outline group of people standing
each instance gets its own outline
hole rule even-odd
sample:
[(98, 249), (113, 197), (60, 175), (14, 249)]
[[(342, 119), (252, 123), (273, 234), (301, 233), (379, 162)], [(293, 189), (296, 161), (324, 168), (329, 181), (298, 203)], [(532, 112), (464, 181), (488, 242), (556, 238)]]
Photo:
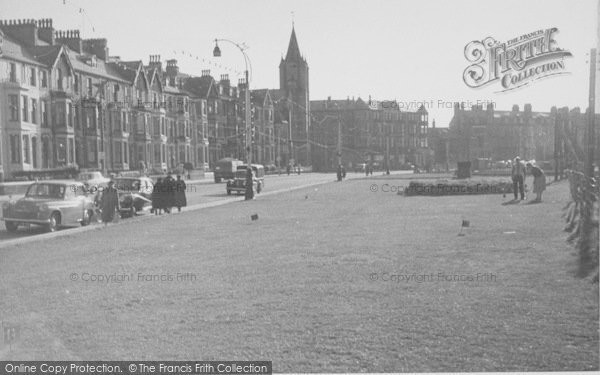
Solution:
[(154, 185), (151, 197), (152, 203), (152, 212), (156, 215), (160, 215), (163, 211), (166, 213), (170, 213), (173, 207), (176, 207), (180, 213), (182, 207), (187, 206), (187, 201), (185, 192), (186, 190), (186, 185), (179, 174), (176, 180), (169, 173), (166, 178), (158, 178)]
[(512, 167), (511, 175), (513, 184), (513, 192), (515, 201), (519, 199), (519, 193), (521, 201), (526, 199), (524, 185), (527, 172), (531, 173), (534, 179), (533, 182), (533, 191), (536, 195), (536, 198), (531, 202), (538, 203), (542, 201), (542, 196), (543, 192), (546, 188), (546, 180), (544, 172), (542, 169), (530, 162), (526, 163), (524, 162), (517, 156), (514, 160)]

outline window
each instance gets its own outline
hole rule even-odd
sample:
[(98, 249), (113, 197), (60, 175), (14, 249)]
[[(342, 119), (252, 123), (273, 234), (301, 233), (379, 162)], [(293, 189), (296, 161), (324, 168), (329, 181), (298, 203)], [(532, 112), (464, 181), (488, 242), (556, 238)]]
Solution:
[(33, 124), (37, 124), (37, 100), (35, 99), (31, 99), (31, 121)]
[(19, 136), (17, 135), (11, 135), (10, 138), (10, 142), (11, 162), (14, 163), (19, 163), (20, 161), (20, 147)]
[(161, 120), (160, 134), (162, 135), (166, 134), (166, 130), (165, 119), (164, 117), (161, 117), (160, 122)]
[(14, 63), (10, 63), (10, 82), (17, 82), (17, 71), (16, 64)]
[(47, 77), (47, 73), (44, 69), (44, 71), (41, 71), (41, 85), (44, 89), (45, 88), (48, 86)]
[(161, 163), (161, 145), (157, 144), (155, 144), (154, 147), (154, 162), (157, 163)]
[(155, 119), (153, 126), (153, 135), (158, 136), (160, 135), (161, 127), (161, 121), (163, 119)]
[(74, 91), (77, 93), (79, 93), (79, 75), (75, 74), (74, 77)]
[(123, 162), (122, 155), (122, 146), (121, 142), (117, 141), (116, 140), (114, 147), (115, 155), (115, 159), (118, 163), (122, 163)]
[(30, 71), (30, 85), (35, 87), (36, 85), (36, 72), (35, 68), (31, 68)]
[(62, 71), (59, 67), (57, 70), (57, 88), (60, 90), (64, 89), (63, 88), (63, 76)]
[(88, 162), (94, 163), (96, 162), (97, 148), (97, 144), (96, 140), (88, 140)]
[(69, 163), (73, 163), (73, 162), (75, 158), (74, 139), (73, 138), (69, 138), (68, 140), (69, 152)]
[(66, 115), (66, 123), (68, 127), (72, 127), (73, 126), (72, 121), (72, 105), (70, 102), (66, 107), (67, 110)]
[(30, 161), (29, 152), (30, 152), (29, 147), (29, 137), (28, 135), (24, 135), (22, 136), (23, 144), (23, 149), (24, 163), (28, 163), (29, 165)]
[(10, 118), (11, 121), (19, 121), (19, 99), (18, 95), (9, 95)]
[(37, 168), (37, 139), (36, 137), (32, 137), (31, 141), (32, 155), (32, 164), (33, 168)]
[(113, 100), (115, 103), (118, 102), (119, 99), (118, 96), (120, 88), (118, 84), (116, 84), (114, 85)]
[(41, 123), (42, 127), (47, 127), (48, 125), (47, 103), (47, 101), (46, 100), (42, 100), (41, 103)]
[(22, 97), (22, 121), (27, 122), (28, 122), (28, 97), (24, 95)]
[(87, 81), (87, 93), (88, 97), (92, 97), (93, 95), (92, 78), (88, 78)]

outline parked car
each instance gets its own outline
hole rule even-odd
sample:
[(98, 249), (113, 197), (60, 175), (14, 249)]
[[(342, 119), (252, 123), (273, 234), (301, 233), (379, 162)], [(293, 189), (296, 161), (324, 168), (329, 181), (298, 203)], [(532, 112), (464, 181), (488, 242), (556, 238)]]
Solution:
[(110, 180), (110, 178), (103, 176), (101, 172), (97, 171), (93, 171), (91, 172), (83, 172), (79, 173), (77, 177), (77, 181), (79, 181), (83, 183), (90, 193), (95, 193), (107, 187)]
[(214, 172), (214, 180), (216, 184), (222, 181), (222, 180), (233, 179), (237, 168), (245, 163), (240, 160), (229, 158), (223, 158), (215, 163)]
[(7, 231), (12, 232), (16, 231), (19, 225), (32, 224), (45, 226), (48, 231), (53, 232), (63, 226), (88, 225), (94, 213), (94, 201), (82, 182), (68, 180), (41, 181), (30, 185), (24, 197), (16, 201), (12, 200), (3, 204), (3, 218)]
[[(227, 181), (226, 190), (228, 195), (231, 195), (231, 192), (244, 193), (246, 188), (246, 175), (247, 165), (241, 165), (236, 172), (234, 178)], [(265, 171), (264, 166), (257, 164), (252, 164), (253, 174), (253, 188), (256, 192), (258, 194), (263, 190), (264, 186), (264, 181)]]
[(127, 216), (132, 217), (137, 215), (137, 213), (151, 206), (151, 196), (154, 185), (153, 181), (148, 177), (118, 177), (114, 179), (116, 189), (118, 193), (120, 206), (120, 212), (123, 217)]

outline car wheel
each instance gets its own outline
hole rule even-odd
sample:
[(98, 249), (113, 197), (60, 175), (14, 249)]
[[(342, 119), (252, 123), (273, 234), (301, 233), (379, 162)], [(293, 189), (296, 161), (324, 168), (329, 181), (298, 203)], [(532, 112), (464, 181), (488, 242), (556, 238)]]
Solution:
[(93, 214), (91, 210), (84, 210), (83, 217), (81, 221), (81, 226), (85, 226), (89, 225), (91, 221), (91, 217)]
[(57, 230), (60, 223), (60, 214), (56, 212), (50, 216), (50, 221), (48, 225), (47, 226), (47, 230), (50, 232), (54, 232)]
[(11, 221), (6, 221), (5, 224), (5, 226), (8, 232), (15, 232), (18, 228), (18, 224)]

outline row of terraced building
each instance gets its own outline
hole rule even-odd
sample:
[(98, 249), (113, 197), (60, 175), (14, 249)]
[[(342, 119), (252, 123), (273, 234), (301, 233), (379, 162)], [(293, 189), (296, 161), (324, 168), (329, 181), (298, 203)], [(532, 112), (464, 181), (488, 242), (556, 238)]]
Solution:
[[(219, 158), (228, 156), (244, 158), (244, 91), (247, 86), (243, 80), (231, 85), (228, 75), (222, 75), (217, 82), (206, 69), (199, 77), (181, 73), (174, 58), (163, 63), (159, 55), (151, 55), (147, 64), (142, 61), (123, 61), (118, 57), (110, 56), (106, 39), (82, 39), (78, 30), (59, 31), (54, 29), (51, 19), (35, 20), (0, 20), (0, 180), (9, 179), (18, 171), (39, 171), (73, 167), (106, 172), (136, 170), (159, 173), (189, 164), (198, 169), (206, 169)], [(289, 153), (277, 140), (290, 138), (286, 126), (274, 127), (276, 114), (270, 89), (251, 90), (253, 121), (256, 131), (253, 150), (254, 160), (264, 164), (273, 164)], [(279, 90), (271, 90), (279, 96)]]

